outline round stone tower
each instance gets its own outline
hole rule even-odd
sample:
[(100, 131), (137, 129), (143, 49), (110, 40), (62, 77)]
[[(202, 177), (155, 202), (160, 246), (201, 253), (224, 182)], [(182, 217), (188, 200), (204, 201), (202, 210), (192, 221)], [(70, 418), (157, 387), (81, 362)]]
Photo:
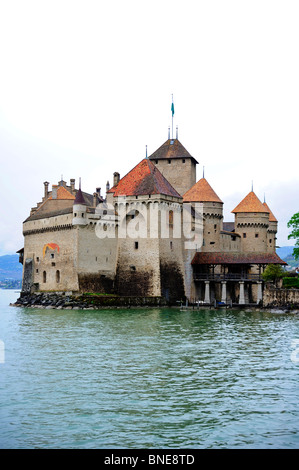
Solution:
[(240, 234), (241, 238), (241, 251), (244, 253), (256, 252), (261, 253), (267, 253), (268, 249), (268, 239), (269, 217), (269, 211), (258, 198), (252, 190), (236, 207), (232, 212), (235, 214), (235, 232)]
[(78, 191), (79, 192), (77, 192), (73, 207), (73, 225), (87, 225), (87, 216), (86, 212), (87, 210), (86, 203), (80, 187)]

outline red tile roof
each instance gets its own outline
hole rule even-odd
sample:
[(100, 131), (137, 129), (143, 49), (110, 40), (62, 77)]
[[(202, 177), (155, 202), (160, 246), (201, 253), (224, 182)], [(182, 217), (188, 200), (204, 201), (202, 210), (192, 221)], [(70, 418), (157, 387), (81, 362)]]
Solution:
[(236, 207), (232, 212), (233, 213), (241, 213), (239, 212), (248, 213), (268, 213), (269, 211), (261, 202), (252, 190)]
[(182, 198), (179, 194), (171, 185), (153, 163), (148, 159), (143, 159), (140, 163), (133, 168), (130, 172), (121, 179), (117, 185), (111, 188), (108, 192), (110, 193), (114, 193), (114, 196), (128, 196), (162, 194)]
[(186, 158), (190, 158), (196, 163), (198, 163), (190, 154), (180, 142), (178, 139), (168, 139), (165, 143), (160, 146), (154, 153), (149, 156), (149, 160), (170, 159)]
[[(70, 200), (75, 199), (75, 196), (68, 191), (65, 187), (61, 186), (60, 185), (57, 189), (57, 198), (55, 198), (61, 200), (65, 200), (69, 199)], [(53, 199), (53, 198), (52, 194), (49, 198), (49, 199)]]
[(220, 252), (208, 253), (201, 253), (197, 252), (194, 257), (191, 263), (192, 265), (203, 264), (212, 264), (216, 265), (223, 264), (275, 264), (288, 265), (285, 261), (281, 260), (279, 256), (275, 253), (246, 253), (242, 254), (236, 253), (224, 253)]
[(266, 202), (263, 203), (263, 204), (269, 212), (269, 222), (277, 222), (277, 220), (272, 212)]
[(205, 178), (201, 178), (198, 182), (193, 185), (183, 196), (183, 202), (218, 202), (222, 203), (221, 199), (218, 196), (212, 188)]

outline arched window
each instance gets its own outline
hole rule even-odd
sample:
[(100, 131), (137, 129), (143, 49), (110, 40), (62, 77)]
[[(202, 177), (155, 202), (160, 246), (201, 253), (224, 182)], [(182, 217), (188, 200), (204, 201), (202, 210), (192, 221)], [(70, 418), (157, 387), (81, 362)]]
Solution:
[(59, 283), (60, 281), (60, 272), (58, 269), (56, 272), (56, 282)]
[(43, 283), (46, 283), (46, 271), (43, 271)]

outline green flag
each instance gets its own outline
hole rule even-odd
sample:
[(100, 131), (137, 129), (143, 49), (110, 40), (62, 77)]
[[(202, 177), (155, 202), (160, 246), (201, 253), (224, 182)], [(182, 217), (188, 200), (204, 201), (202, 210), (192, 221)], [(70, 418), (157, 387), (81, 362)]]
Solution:
[(174, 105), (173, 101), (171, 106), (172, 116), (174, 115)]

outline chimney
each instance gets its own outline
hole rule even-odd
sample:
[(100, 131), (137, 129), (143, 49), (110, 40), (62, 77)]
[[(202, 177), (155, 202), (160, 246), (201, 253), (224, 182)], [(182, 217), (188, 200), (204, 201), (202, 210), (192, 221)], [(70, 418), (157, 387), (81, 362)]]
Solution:
[(96, 208), (98, 199), (98, 194), (99, 193), (95, 192), (93, 194), (93, 207)]
[(57, 199), (57, 193), (58, 185), (52, 185), (52, 199)]
[(110, 189), (110, 185), (109, 181), (107, 181), (106, 188), (106, 194)]
[(101, 198), (101, 187), (97, 187), (96, 190), (97, 193), (99, 198)]
[(70, 179), (71, 192), (74, 193), (75, 187), (75, 179), (71, 178), (73, 179)]
[(120, 174), (118, 172), (114, 172), (113, 177), (113, 186), (116, 186), (118, 183), (120, 179)]
[(59, 186), (61, 186), (66, 187), (66, 183), (63, 179), (63, 175), (61, 175), (61, 180), (59, 182)]
[(44, 184), (44, 196), (45, 200), (47, 198), (49, 193), (48, 190), (49, 182), (45, 181)]

